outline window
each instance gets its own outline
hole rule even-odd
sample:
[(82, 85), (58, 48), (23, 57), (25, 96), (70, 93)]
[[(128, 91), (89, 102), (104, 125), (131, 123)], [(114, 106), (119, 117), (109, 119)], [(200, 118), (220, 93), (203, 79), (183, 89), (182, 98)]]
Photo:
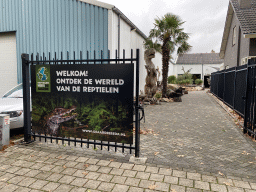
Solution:
[(236, 43), (236, 25), (233, 29), (233, 36), (232, 45), (234, 46)]

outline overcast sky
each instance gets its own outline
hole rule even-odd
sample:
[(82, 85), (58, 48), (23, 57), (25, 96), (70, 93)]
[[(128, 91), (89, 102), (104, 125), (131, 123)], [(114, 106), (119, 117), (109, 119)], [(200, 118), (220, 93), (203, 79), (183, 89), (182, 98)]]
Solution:
[(189, 44), (193, 46), (189, 53), (208, 53), (212, 50), (219, 53), (220, 51), (221, 42), (224, 29), (225, 21), (228, 8), (228, 4), (229, 0), (125, 0), (100, 0), (100, 1), (111, 4), (121, 10), (141, 31), (145, 33), (145, 35), (149, 35), (149, 31), (154, 27), (153, 23), (155, 18), (160, 17), (169, 12), (174, 14), (180, 16), (182, 20), (186, 22), (183, 26), (185, 32), (190, 34)]

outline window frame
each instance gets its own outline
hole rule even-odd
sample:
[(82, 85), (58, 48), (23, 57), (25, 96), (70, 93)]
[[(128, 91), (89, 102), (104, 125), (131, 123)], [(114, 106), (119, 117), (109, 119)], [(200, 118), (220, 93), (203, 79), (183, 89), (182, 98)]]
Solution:
[(237, 34), (236, 27), (235, 25), (233, 29), (232, 42), (232, 46), (236, 45), (236, 40)]

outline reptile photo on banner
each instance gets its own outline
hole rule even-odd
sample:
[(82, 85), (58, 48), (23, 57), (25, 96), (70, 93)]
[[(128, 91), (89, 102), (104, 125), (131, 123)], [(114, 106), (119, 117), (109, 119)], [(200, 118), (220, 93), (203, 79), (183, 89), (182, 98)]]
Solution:
[(133, 140), (133, 116), (134, 64), (106, 64), (96, 65), (88, 64), (62, 65), (32, 65), (31, 70), (32, 110), (32, 131), (39, 134), (51, 135), (55, 137), (68, 137), (106, 141), (132, 144)]

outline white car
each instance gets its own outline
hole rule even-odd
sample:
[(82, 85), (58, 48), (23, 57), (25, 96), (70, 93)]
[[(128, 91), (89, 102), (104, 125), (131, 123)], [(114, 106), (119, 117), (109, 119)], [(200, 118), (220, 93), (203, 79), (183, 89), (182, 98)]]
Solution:
[(18, 85), (9, 91), (1, 98), (0, 99), (0, 114), (9, 114), (10, 116), (10, 129), (20, 128), (24, 126), (24, 122), (23, 103), (23, 86), (24, 85), (20, 84)]

